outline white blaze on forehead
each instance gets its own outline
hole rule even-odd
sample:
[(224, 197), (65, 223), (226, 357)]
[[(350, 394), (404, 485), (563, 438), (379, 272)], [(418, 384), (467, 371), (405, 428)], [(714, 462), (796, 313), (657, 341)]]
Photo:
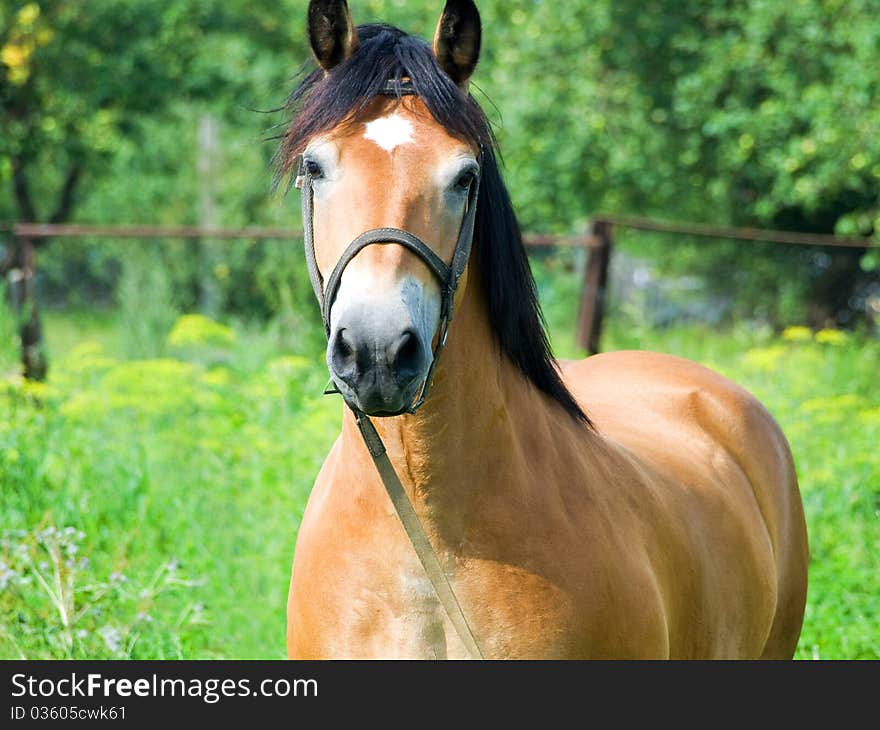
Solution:
[(404, 118), (395, 112), (394, 114), (376, 119), (365, 124), (364, 138), (373, 141), (382, 148), (389, 152), (393, 151), (396, 147), (413, 141), (413, 127), (410, 121)]

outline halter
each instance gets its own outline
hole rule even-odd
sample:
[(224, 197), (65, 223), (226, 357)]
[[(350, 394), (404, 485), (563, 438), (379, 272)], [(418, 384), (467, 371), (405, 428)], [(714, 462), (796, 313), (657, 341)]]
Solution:
[[(453, 318), (454, 298), (459, 281), (469, 261), (472, 243), (479, 186), (479, 171), (482, 161), (482, 148), (478, 157), (478, 170), (470, 184), (465, 212), (451, 263), (447, 265), (429, 246), (412, 233), (398, 228), (386, 227), (371, 229), (360, 234), (347, 246), (325, 283), (317, 265), (314, 243), (313, 198), (313, 179), (301, 162), (296, 184), (302, 190), (301, 199), (305, 255), (312, 287), (319, 302), (326, 336), (331, 333), (331, 310), (345, 269), (361, 250), (371, 245), (399, 244), (411, 251), (425, 264), (439, 282), (441, 290), (441, 311), (431, 363), (414, 402), (398, 411), (386, 415), (395, 416), (405, 413), (413, 414), (423, 405), (441, 352), (446, 342), (449, 324)], [(416, 95), (411, 82), (387, 81), (380, 94), (389, 96)], [(331, 382), (324, 392), (343, 394)], [(345, 401), (354, 411), (356, 406)]]
[[(481, 147), (478, 159), (478, 170), (470, 184), (465, 212), (451, 263), (447, 265), (427, 244), (410, 232), (392, 227), (375, 228), (362, 233), (349, 243), (325, 283), (317, 265), (314, 245), (313, 180), (301, 159), (296, 184), (301, 190), (302, 219), (305, 255), (312, 287), (320, 305), (325, 333), (329, 339), (331, 329), (331, 310), (345, 269), (361, 250), (371, 245), (399, 244), (411, 251), (425, 264), (439, 282), (441, 290), (441, 311), (432, 354), (432, 360), (414, 402), (389, 416), (415, 413), (425, 402), (439, 357), (446, 343), (450, 323), (453, 317), (454, 299), (458, 284), (470, 258), (483, 153)], [(331, 381), (323, 392), (340, 394), (353, 413), (362, 437), (405, 530), (436, 593), (458, 635), (472, 658), (483, 659), (482, 654), (464, 615), (448, 578), (439, 561), (386, 452), (384, 445), (369, 417), (346, 398)], [(418, 94), (410, 81), (388, 80), (380, 91), (380, 95), (398, 97)]]

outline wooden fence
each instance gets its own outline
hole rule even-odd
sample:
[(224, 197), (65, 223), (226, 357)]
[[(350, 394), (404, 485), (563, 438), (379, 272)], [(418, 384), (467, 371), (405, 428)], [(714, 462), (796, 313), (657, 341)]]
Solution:
[[(302, 240), (302, 231), (267, 227), (219, 228), (192, 226), (164, 226), (13, 223), (0, 226), (0, 234), (5, 233), (11, 240), (5, 259), (0, 262), (0, 275), (6, 276), (10, 284), (12, 306), (19, 313), (23, 371), (26, 378), (41, 379), (45, 376), (46, 365), (42, 350), (42, 334), (35, 289), (36, 255), (38, 249), (49, 239), (79, 237), (132, 238), (169, 238), (193, 240), (215, 239)], [(703, 238), (851, 248), (880, 248), (880, 242), (867, 238), (736, 227), (723, 227), (692, 223), (603, 214), (595, 217), (584, 235), (568, 236), (528, 233), (522, 237), (527, 248), (579, 247), (590, 251), (584, 271), (577, 321), (577, 343), (591, 354), (599, 353), (609, 266), (613, 249), (613, 232), (616, 227)]]

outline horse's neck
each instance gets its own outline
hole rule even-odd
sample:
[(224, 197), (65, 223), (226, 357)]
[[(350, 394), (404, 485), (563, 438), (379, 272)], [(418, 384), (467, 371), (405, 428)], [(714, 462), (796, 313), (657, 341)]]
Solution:
[[(501, 354), (491, 330), (483, 297), (475, 284), (471, 283), (463, 295), (425, 403), (415, 415), (372, 419), (387, 449), (389, 456), (411, 499), (445, 511), (444, 504), (455, 505), (457, 510), (465, 509), (471, 500), (479, 498), (481, 474), (485, 476), (487, 460), (515, 454), (516, 428), (511, 415), (534, 403), (534, 389), (508, 358)], [(364, 452), (360, 434), (351, 413), (347, 411), (343, 428), (343, 449), (349, 453)], [(533, 413), (533, 419), (541, 419), (542, 413)]]

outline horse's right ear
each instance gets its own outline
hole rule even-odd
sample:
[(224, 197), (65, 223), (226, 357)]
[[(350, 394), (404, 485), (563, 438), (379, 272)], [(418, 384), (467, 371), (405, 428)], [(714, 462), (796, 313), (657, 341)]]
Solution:
[(310, 0), (308, 11), (308, 35), (312, 51), (319, 65), (327, 72), (352, 55), (358, 47), (358, 37), (346, 0)]
[(467, 90), (468, 82), (476, 66), (479, 57), (481, 41), (481, 23), (479, 13), (473, 0), (447, 0), (435, 32), (433, 44), (434, 52), (440, 66), (462, 90)]

